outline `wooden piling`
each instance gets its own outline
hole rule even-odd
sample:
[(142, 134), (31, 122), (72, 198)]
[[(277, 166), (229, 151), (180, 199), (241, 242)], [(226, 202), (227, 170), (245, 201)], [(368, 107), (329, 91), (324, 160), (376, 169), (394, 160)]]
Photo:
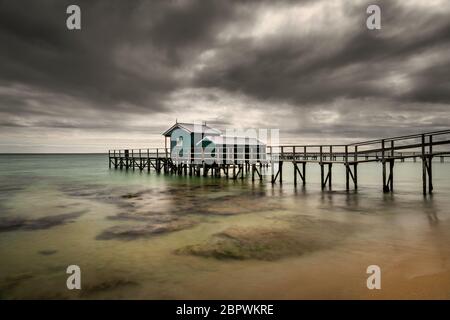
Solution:
[(279, 161), (279, 178), (280, 184), (282, 184), (283, 174), (283, 161)]
[(393, 192), (394, 184), (394, 166), (395, 162), (394, 155), (394, 140), (391, 140), (391, 159), (392, 157), (390, 164), (390, 175), (389, 180), (390, 182), (389, 187), (389, 191), (392, 192)]
[(331, 145), (329, 148), (330, 153), (329, 158), (329, 160), (330, 162), (328, 166), (328, 186), (331, 191), (332, 185), (332, 163), (331, 163), (333, 155), (333, 148)]
[(294, 186), (297, 186), (297, 169), (298, 171), (297, 163), (295, 162), (293, 162), (294, 170)]
[(433, 191), (432, 172), (432, 168), (433, 142), (433, 138), (431, 134), (429, 137), (429, 147), (428, 166), (428, 192), (431, 194)]
[(345, 149), (345, 159), (346, 177), (346, 189), (348, 192), (350, 188), (349, 187), (350, 172), (348, 171), (350, 170), (348, 160), (349, 160), (348, 155), (348, 147), (346, 144)]
[(422, 134), (421, 138), (422, 144), (421, 142), (422, 160), (422, 174), (423, 190), (423, 194), (426, 195), (427, 191), (427, 184), (426, 177), (427, 173), (426, 162), (425, 143), (425, 136), (426, 135)]
[(387, 175), (386, 167), (385, 150), (385, 142), (384, 138), (381, 142), (382, 144), (382, 155), (383, 179), (383, 192), (385, 192), (385, 193), (389, 191), (387, 188), (387, 179), (386, 175)]
[(306, 162), (303, 162), (302, 165), (303, 172), (302, 179), (303, 181), (303, 185), (306, 185)]
[(328, 166), (328, 186), (331, 191), (332, 185), (332, 163), (329, 163)]
[[(280, 184), (282, 184), (283, 176), (283, 161), (279, 161), (279, 178)], [(281, 159), (284, 159), (284, 150), (283, 146), (279, 147), (281, 148)]]
[(354, 172), (353, 170), (354, 178), (354, 187), (356, 191), (358, 188), (358, 153), (358, 146), (355, 146), (354, 149)]
[(270, 155), (271, 171), (271, 181), (273, 185), (275, 183), (274, 166), (273, 151), (271, 146), (270, 148)]
[(296, 148), (294, 145), (293, 150), (293, 158), (294, 174), (294, 186), (297, 186), (297, 171), (296, 154)]
[(321, 179), (321, 189), (324, 190), (324, 175), (323, 158), (323, 147), (321, 146), (320, 145), (319, 150), (320, 157), (319, 160), (320, 169)]

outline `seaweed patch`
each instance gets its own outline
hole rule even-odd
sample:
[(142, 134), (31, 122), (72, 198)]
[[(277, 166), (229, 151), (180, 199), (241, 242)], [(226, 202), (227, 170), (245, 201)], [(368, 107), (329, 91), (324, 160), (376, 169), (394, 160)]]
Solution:
[[(297, 219), (291, 226), (282, 228), (256, 227), (231, 227), (221, 232), (214, 234), (209, 240), (199, 244), (189, 245), (176, 250), (175, 254), (186, 254), (209, 258), (243, 260), (250, 259), (271, 261), (291, 256), (300, 256), (309, 253), (332, 248), (337, 245), (351, 233), (346, 224), (325, 220), (301, 219), (301, 223)], [(323, 237), (324, 232), (327, 236)]]
[(58, 251), (56, 250), (48, 249), (46, 250), (41, 250), (37, 252), (41, 255), (47, 256), (50, 255), (53, 255), (57, 253)]
[(98, 240), (108, 240), (112, 239), (127, 240), (133, 240), (139, 238), (143, 238), (178, 231), (192, 227), (197, 223), (190, 220), (180, 219), (178, 220), (171, 221), (164, 223), (165, 222), (151, 224), (149, 223), (141, 225), (122, 225), (114, 226), (104, 231), (95, 238)]
[(15, 218), (0, 218), (0, 232), (5, 232), (19, 230), (25, 230), (30, 231), (35, 230), (48, 229), (55, 226), (62, 225), (72, 222), (79, 217), (88, 211), (88, 210), (79, 211), (70, 213), (54, 215), (33, 219), (17, 217)]

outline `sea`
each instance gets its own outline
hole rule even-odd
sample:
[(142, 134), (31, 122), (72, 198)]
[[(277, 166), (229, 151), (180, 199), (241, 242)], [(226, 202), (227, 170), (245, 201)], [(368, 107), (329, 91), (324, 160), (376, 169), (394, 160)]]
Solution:
[[(393, 193), (382, 193), (382, 169), (380, 163), (363, 163), (358, 166), (358, 190), (345, 191), (345, 174), (343, 165), (333, 165), (333, 184), (331, 189), (321, 190), (319, 164), (307, 164), (305, 185), (294, 186), (292, 163), (283, 164), (283, 184), (270, 182), (270, 168), (262, 168), (263, 180), (252, 181), (250, 173), (243, 179), (232, 180), (225, 177), (194, 177), (135, 170), (109, 169), (107, 154), (2, 154), (0, 158), (0, 299), (450, 299), (450, 160), (441, 163), (437, 157), (433, 164), (434, 193), (425, 197), (422, 193), (422, 165), (420, 161), (395, 162)], [(79, 266), (80, 288), (70, 289), (68, 267)], [(379, 270), (379, 286), (375, 288), (370, 285), (373, 266)]]

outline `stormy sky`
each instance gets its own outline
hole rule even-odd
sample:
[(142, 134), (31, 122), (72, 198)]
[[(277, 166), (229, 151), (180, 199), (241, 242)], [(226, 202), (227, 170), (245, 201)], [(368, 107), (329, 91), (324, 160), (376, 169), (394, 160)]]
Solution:
[[(343, 142), (450, 128), (450, 0), (361, 0), (245, 1), (147, 0), (143, 1), (105, 0), (90, 1), (66, 0), (15, 1), (0, 0), (0, 152), (101, 152), (116, 147), (148, 147), (164, 145), (160, 133), (175, 122), (205, 121), (219, 128), (280, 128), (281, 143)], [(69, 31), (66, 27), (66, 9), (69, 4), (80, 5), (82, 31)], [(368, 30), (366, 26), (368, 4), (378, 4), (382, 11), (382, 30)]]

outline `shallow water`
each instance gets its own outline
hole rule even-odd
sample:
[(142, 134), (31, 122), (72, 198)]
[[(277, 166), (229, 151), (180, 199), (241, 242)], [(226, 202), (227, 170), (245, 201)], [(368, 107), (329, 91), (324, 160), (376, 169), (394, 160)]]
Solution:
[[(218, 178), (183, 177), (135, 171), (110, 170), (105, 155), (1, 155), (0, 163), (0, 297), (6, 299), (40, 298), (45, 299), (71, 298), (215, 299), (293, 299), (324, 298), (329, 299), (358, 298), (450, 298), (450, 164), (435, 162), (434, 167), (435, 195), (424, 198), (421, 193), (421, 162), (396, 163), (395, 172), (395, 193), (386, 195), (381, 192), (381, 168), (379, 164), (362, 164), (359, 168), (359, 192), (344, 192), (344, 169), (336, 166), (333, 173), (333, 191), (320, 191), (318, 165), (307, 165), (307, 187), (294, 188), (291, 165), (286, 163), (283, 176), (283, 185)], [(368, 290), (366, 286), (366, 267), (373, 264), (380, 265), (382, 272), (382, 290)], [(80, 266), (82, 274), (82, 291), (66, 289), (66, 267), (73, 264)]]

